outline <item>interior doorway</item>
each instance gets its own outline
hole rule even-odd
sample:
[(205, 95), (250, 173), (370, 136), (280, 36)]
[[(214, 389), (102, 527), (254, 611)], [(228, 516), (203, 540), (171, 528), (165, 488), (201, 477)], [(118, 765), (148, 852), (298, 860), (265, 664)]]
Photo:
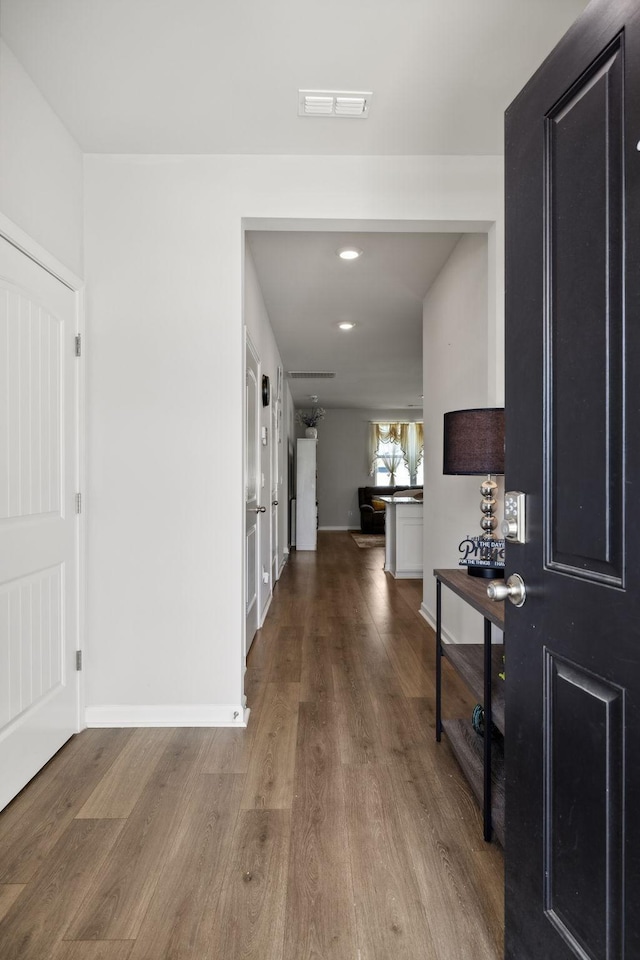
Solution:
[[(311, 257), (305, 266), (290, 265), (282, 255), (282, 240), (297, 243), (303, 233), (314, 249), (322, 236), (332, 235), (333, 246), (340, 246), (338, 238), (388, 240), (393, 236), (456, 237), (440, 270), (453, 258), (453, 250), (458, 250), (460, 262), (466, 270), (473, 259), (481, 264), (482, 276), (467, 299), (459, 297), (456, 307), (460, 325), (475, 323), (479, 334), (472, 347), (468, 343), (463, 363), (458, 357), (449, 376), (447, 402), (454, 406), (499, 405), (503, 398), (503, 315), (501, 295), (502, 267), (497, 251), (501, 241), (501, 225), (485, 221), (301, 221), (252, 219), (244, 221), (245, 242), (245, 279), (248, 267), (263, 280), (263, 263), (257, 271), (253, 261), (257, 250), (246, 248), (256, 238), (279, 241), (272, 265), (273, 284), (281, 286), (287, 282), (286, 274), (294, 274), (300, 287), (319, 270), (319, 259)], [(313, 300), (313, 293), (299, 296), (293, 336), (312, 345), (313, 353), (300, 363), (307, 371), (330, 372), (334, 361), (339, 361), (342, 341), (336, 341), (335, 355), (325, 361), (316, 347), (320, 321), (308, 306)], [(286, 453), (295, 434), (293, 407), (313, 405), (313, 398), (292, 393), (288, 372), (296, 369), (297, 361), (291, 361), (283, 346), (282, 443)], [(355, 331), (359, 348), (358, 365), (375, 362), (380, 339), (363, 322)], [(472, 480), (470, 485), (446, 491), (446, 503), (459, 506), (463, 514), (467, 500), (469, 515), (475, 519), (477, 494), (476, 485)], [(278, 530), (288, 529), (290, 489), (288, 463), (285, 457), (281, 474)], [(419, 358), (420, 381), (413, 389), (414, 408), (404, 407), (404, 416), (415, 417), (422, 393), (430, 401), (424, 386), (425, 368)], [(273, 324), (276, 351), (284, 342), (270, 300), (270, 292), (264, 289), (263, 312)], [(425, 430), (433, 438), (440, 429), (441, 411), (430, 404), (424, 415)], [(340, 521), (327, 523), (320, 508), (320, 527), (359, 527), (358, 506)], [(438, 498), (443, 482), (440, 468), (433, 461), (431, 473), (424, 481)], [(306, 386), (309, 394), (319, 395), (319, 403), (333, 408), (334, 399), (325, 400), (328, 381), (320, 381), (320, 390), (310, 379)], [(335, 331), (340, 306), (334, 301), (334, 311), (321, 322)], [(426, 595), (431, 585), (425, 584), (425, 601), (422, 612), (426, 619), (434, 618), (435, 612)], [(402, 337), (402, 330), (392, 314), (387, 324), (397, 338)], [(482, 395), (465, 399), (469, 383), (474, 383)], [(279, 547), (286, 558), (288, 539), (285, 531)], [(385, 375), (384, 360), (377, 359), (381, 385)], [(358, 482), (349, 480), (350, 495), (355, 498)], [(406, 265), (396, 263), (397, 273), (406, 278)], [(245, 321), (248, 300), (245, 281)], [(464, 237), (464, 250), (458, 248)], [(453, 540), (449, 533), (444, 539)]]

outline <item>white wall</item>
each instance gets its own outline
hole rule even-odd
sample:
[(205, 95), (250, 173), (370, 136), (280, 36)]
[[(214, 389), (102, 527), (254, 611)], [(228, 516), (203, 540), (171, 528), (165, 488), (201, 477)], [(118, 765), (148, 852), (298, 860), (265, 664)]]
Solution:
[(90, 722), (136, 715), (135, 705), (155, 716), (231, 720), (242, 697), (242, 594), (243, 501), (241, 444), (221, 467), (216, 454), (216, 434), (222, 423), (231, 436), (242, 437), (243, 349), (242, 296), (242, 218), (250, 218), (252, 228), (268, 219), (391, 221), (411, 229), (433, 221), (435, 230), (461, 228), (461, 221), (502, 221), (502, 159), (495, 157), (89, 157), (85, 158), (86, 264), (90, 342), (87, 361), (90, 477), (87, 715)]
[(422, 420), (422, 411), (403, 409), (399, 410), (327, 409), (325, 418), (318, 426), (318, 483), (319, 527), (326, 528), (360, 529), (360, 517), (357, 488), (375, 483), (369, 475), (368, 450), (369, 424), (371, 420)]
[(78, 146), (4, 42), (0, 41), (0, 211), (79, 277), (83, 272), (83, 184), (82, 155)]
[[(480, 533), (480, 478), (442, 475), (443, 414), (451, 410), (494, 405), (493, 359), (490, 355), (490, 339), (488, 335), (488, 245), (486, 236), (464, 235), (459, 242), (425, 298), (423, 315), (424, 371), (425, 473), (424, 589), (423, 612), (435, 624), (435, 584), (432, 569), (457, 567), (459, 559), (458, 544), (468, 535), (475, 536)], [(449, 638), (457, 642), (480, 642), (482, 638), (482, 618), (450, 591), (442, 589), (443, 626)], [(502, 515), (501, 499), (496, 510)], [(427, 502), (434, 507), (427, 511)]]

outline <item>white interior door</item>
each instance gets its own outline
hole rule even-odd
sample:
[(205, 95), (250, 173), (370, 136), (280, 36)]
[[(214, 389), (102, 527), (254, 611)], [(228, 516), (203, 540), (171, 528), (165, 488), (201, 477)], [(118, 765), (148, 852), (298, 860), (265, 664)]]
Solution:
[(260, 528), (260, 568), (259, 593), (260, 601), (259, 626), (263, 625), (270, 602), (272, 593), (271, 561), (272, 551), (271, 543), (272, 529), (272, 510), (271, 481), (273, 436), (271, 426), (270, 407), (264, 407), (261, 400), (261, 417), (259, 501), (262, 506), (258, 521)]
[(0, 406), (0, 772), (0, 808), (6, 805), (78, 728), (78, 677), (74, 656), (78, 643), (78, 520), (75, 510), (78, 446), (77, 414), (78, 380), (75, 341), (77, 322), (77, 294), (5, 240), (0, 237), (0, 363), (2, 387)]
[(259, 429), (258, 386), (259, 360), (251, 343), (247, 336), (245, 349), (246, 360), (244, 464), (245, 480), (245, 611), (246, 622), (245, 643), (245, 656), (249, 650), (258, 627), (258, 574), (260, 558), (259, 545), (259, 486), (258, 482), (259, 462)]

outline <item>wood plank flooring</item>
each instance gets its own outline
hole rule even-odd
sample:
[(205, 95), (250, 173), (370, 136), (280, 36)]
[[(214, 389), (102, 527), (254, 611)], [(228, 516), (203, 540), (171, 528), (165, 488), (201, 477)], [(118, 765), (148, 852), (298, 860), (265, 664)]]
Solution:
[[(503, 948), (503, 863), (499, 847), (483, 843), (480, 812), (446, 742), (434, 743), (434, 635), (419, 615), (422, 581), (395, 581), (382, 572), (383, 548), (359, 549), (347, 533), (320, 533), (318, 553), (293, 553), (276, 588), (266, 624), (256, 637), (248, 661), (246, 687), (251, 713), (248, 729), (88, 730), (71, 740), (0, 816), (0, 957), (4, 960), (500, 960)], [(445, 660), (445, 716), (471, 712), (470, 696)]]

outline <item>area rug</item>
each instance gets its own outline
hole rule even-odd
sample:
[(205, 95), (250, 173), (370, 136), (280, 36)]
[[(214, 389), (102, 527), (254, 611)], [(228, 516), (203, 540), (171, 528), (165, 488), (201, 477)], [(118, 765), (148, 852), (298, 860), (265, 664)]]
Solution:
[(350, 533), (357, 546), (361, 548), (380, 547), (385, 547), (385, 535), (368, 534)]

